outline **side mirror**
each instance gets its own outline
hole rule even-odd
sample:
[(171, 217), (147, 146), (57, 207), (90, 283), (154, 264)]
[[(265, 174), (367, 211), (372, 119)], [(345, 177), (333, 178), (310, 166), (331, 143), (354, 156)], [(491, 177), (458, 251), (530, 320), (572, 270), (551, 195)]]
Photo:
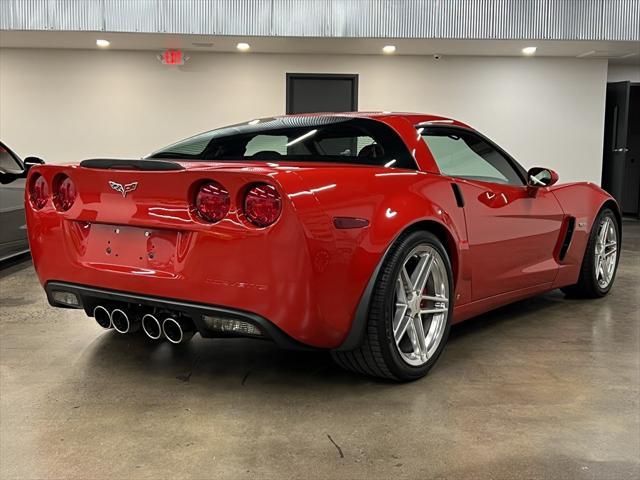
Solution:
[(36, 165), (42, 165), (46, 163), (40, 158), (32, 156), (31, 156), (24, 159), (23, 162), (25, 169), (25, 175), (29, 170), (30, 168)]
[(557, 182), (559, 178), (558, 174), (554, 171), (550, 169), (539, 167), (533, 167), (528, 171), (527, 176), (527, 184), (529, 188), (535, 189), (541, 187), (547, 187), (553, 185)]

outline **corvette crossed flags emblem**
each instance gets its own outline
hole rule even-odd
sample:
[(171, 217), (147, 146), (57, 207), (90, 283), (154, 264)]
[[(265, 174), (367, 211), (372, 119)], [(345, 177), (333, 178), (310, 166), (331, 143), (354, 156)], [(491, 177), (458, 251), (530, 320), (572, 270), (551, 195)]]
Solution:
[(133, 182), (128, 184), (124, 184), (124, 185), (116, 182), (110, 181), (109, 180), (109, 184), (112, 189), (116, 191), (121, 193), (123, 197), (126, 197), (127, 193), (134, 191), (137, 187), (138, 186), (138, 182)]

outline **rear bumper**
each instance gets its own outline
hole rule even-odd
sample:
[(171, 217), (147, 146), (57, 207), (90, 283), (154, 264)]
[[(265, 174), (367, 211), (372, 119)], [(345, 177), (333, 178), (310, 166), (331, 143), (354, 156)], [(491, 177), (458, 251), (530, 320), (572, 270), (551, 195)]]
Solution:
[[(250, 312), (301, 344), (317, 348), (334, 349), (340, 347), (348, 336), (366, 286), (387, 244), (386, 235), (371, 237), (372, 229), (336, 229), (332, 220), (333, 216), (353, 213), (344, 207), (328, 211), (317, 199), (311, 188), (326, 184), (323, 171), (314, 171), (319, 177), (302, 180), (296, 170), (265, 171), (242, 167), (232, 171), (194, 168), (180, 172), (114, 171), (78, 167), (42, 166), (31, 170), (30, 175), (42, 175), (51, 186), (59, 174), (68, 175), (79, 187), (78, 199), (68, 211), (58, 211), (50, 199), (41, 210), (35, 210), (27, 199), (26, 215), (33, 262), (42, 286), (59, 283), (132, 297), (143, 297), (158, 302), (170, 301), (205, 307), (213, 306), (238, 312)], [(282, 189), (283, 209), (279, 220), (267, 228), (257, 228), (246, 221), (241, 210), (242, 193), (247, 184), (266, 181)], [(215, 179), (231, 192), (232, 205), (226, 218), (214, 224), (204, 222), (192, 213), (191, 188), (204, 179)], [(125, 197), (109, 188), (110, 180), (123, 184), (138, 182), (140, 187)], [(352, 214), (368, 218), (373, 207), (361, 206)], [(353, 195), (352, 190), (345, 187), (341, 195)]]
[[(133, 305), (144, 308), (152, 308), (174, 313), (179, 313), (191, 318), (200, 334), (205, 338), (238, 337), (243, 335), (225, 334), (212, 330), (204, 320), (205, 315), (242, 321), (252, 324), (260, 330), (262, 337), (251, 337), (271, 340), (281, 348), (303, 350), (314, 348), (303, 344), (290, 337), (269, 320), (254, 313), (218, 306), (201, 304), (172, 299), (162, 298), (116, 291), (56, 281), (50, 281), (45, 286), (48, 302), (55, 307), (84, 309), (88, 316), (92, 316), (94, 308), (99, 305), (111, 304), (120, 306), (125, 305)], [(74, 307), (56, 301), (53, 296), (54, 292), (66, 292), (75, 294), (80, 304)]]
[(235, 311), (248, 311), (264, 319), (301, 344), (319, 348), (334, 348), (339, 346), (349, 331), (358, 296), (350, 297), (349, 302), (333, 303), (330, 309), (322, 310), (319, 306), (329, 301), (331, 295), (318, 285), (318, 280), (330, 275), (334, 283), (340, 278), (333, 272), (317, 275), (305, 239), (295, 221), (285, 219), (269, 231), (238, 235), (238, 226), (218, 225), (210, 231), (183, 231), (122, 226), (113, 226), (112, 233), (119, 228), (120, 232), (108, 234), (105, 224), (85, 224), (60, 218), (53, 213), (49, 215), (30, 215), (31, 244), (34, 264), (42, 285), (46, 287), (57, 282), (135, 297), (140, 296), (157, 300), (169, 300), (204, 306), (217, 306)]

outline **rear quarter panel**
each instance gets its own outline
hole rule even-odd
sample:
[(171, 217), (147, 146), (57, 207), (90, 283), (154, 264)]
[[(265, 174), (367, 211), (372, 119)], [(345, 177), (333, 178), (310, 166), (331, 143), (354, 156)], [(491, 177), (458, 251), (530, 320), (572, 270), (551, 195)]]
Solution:
[[(289, 195), (295, 206), (301, 198), (317, 202), (317, 210), (308, 204), (298, 210), (306, 232), (311, 261), (314, 271), (314, 289), (322, 294), (317, 297), (319, 313), (328, 322), (348, 333), (363, 293), (388, 249), (404, 231), (423, 222), (438, 223), (448, 235), (445, 242), (450, 254), (455, 276), (456, 298), (462, 303), (470, 298), (470, 272), (465, 276), (464, 268), (459, 268), (467, 251), (467, 241), (463, 210), (456, 205), (450, 181), (443, 177), (422, 172), (396, 170), (384, 168), (346, 168), (338, 168), (309, 170), (299, 173), (306, 190)], [(332, 218), (343, 216), (369, 219), (369, 227), (354, 229), (335, 229)], [(313, 192), (312, 197), (303, 192)]]

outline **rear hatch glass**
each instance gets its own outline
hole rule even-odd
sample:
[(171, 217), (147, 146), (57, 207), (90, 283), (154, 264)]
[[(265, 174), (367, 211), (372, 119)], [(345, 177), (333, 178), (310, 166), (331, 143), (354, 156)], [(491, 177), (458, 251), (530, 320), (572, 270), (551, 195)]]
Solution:
[(148, 159), (181, 159), (206, 161), (245, 160), (275, 162), (280, 161), (346, 163), (413, 169), (417, 169), (416, 163), (402, 140), (394, 130), (384, 123), (372, 119), (320, 115), (316, 116), (295, 116), (255, 120), (202, 133), (171, 145), (148, 155)]

